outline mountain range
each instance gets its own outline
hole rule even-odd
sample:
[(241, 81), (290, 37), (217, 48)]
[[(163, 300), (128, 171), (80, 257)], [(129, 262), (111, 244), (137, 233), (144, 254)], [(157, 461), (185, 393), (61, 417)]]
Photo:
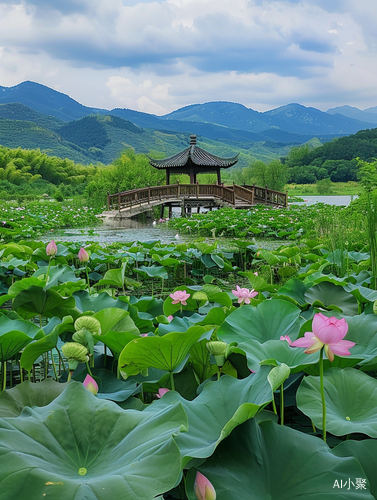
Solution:
[(0, 144), (7, 147), (38, 148), (50, 154), (70, 158), (77, 162), (85, 164), (93, 162), (109, 163), (128, 147), (133, 147), (135, 151), (161, 157), (171, 155), (188, 146), (188, 136), (193, 133), (197, 135), (200, 146), (220, 156), (231, 156), (240, 152), (239, 166), (244, 166), (257, 158), (266, 161), (285, 155), (292, 146), (307, 143), (318, 145), (338, 137), (353, 134), (360, 130), (377, 127), (377, 107), (362, 110), (349, 106), (343, 106), (323, 112), (317, 109), (293, 103), (265, 112), (258, 112), (240, 104), (220, 101), (189, 105), (162, 116), (145, 113), (123, 108), (109, 110), (84, 106), (67, 95), (35, 82), (27, 81), (13, 87), (0, 87)]

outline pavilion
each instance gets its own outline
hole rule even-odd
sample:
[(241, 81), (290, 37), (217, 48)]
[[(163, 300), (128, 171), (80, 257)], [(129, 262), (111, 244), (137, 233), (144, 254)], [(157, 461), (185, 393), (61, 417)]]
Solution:
[(190, 135), (190, 146), (178, 153), (166, 159), (155, 159), (149, 158), (149, 163), (157, 169), (166, 171), (166, 185), (170, 185), (170, 174), (185, 174), (190, 176), (190, 184), (197, 184), (197, 174), (202, 173), (217, 173), (217, 184), (221, 186), (221, 178), (220, 169), (230, 167), (237, 163), (238, 159), (238, 154), (230, 158), (224, 158), (216, 156), (204, 150), (196, 145), (196, 135)]

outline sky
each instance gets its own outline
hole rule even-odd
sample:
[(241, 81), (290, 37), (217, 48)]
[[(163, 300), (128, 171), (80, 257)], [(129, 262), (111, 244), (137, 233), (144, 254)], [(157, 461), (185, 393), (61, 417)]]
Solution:
[(0, 0), (0, 86), (11, 87), (29, 79), (64, 93), (86, 106), (108, 109), (119, 107), (162, 115), (187, 105), (216, 101), (236, 102), (258, 111), (264, 111), (291, 103), (298, 103), (325, 111), (330, 108), (348, 105), (364, 109), (377, 106), (377, 0), (155, 0)]

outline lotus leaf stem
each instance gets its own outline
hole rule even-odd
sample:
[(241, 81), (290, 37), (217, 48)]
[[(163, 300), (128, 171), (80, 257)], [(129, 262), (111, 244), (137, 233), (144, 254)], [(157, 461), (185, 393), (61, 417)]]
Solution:
[(320, 371), (320, 387), (322, 403), (322, 421), (323, 439), (326, 443), (326, 407), (324, 389), (323, 367), (323, 356), (324, 346), (323, 346), (320, 351), (319, 367)]

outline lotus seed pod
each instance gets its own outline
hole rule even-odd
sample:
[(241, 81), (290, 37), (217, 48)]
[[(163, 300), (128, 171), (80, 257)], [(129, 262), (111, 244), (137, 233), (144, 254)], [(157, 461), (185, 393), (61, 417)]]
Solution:
[(215, 358), (215, 359), (217, 366), (222, 367), (225, 363), (226, 357), (226, 353), (228, 345), (227, 343), (220, 341), (211, 341), (206, 344), (206, 346), (208, 350)]
[(100, 335), (101, 333), (101, 325), (99, 321), (95, 318), (90, 316), (82, 316), (75, 321), (74, 326), (76, 331), (80, 330), (85, 329), (89, 331), (94, 335)]
[(206, 346), (209, 351), (212, 355), (225, 355), (227, 347), (228, 344), (222, 341), (209, 341), (211, 342), (207, 342)]
[(86, 363), (89, 359), (86, 347), (78, 343), (74, 342), (67, 342), (69, 343), (65, 343), (62, 347), (62, 351), (65, 357), (69, 360), (73, 360), (79, 362)]
[(81, 330), (76, 332), (72, 335), (72, 340), (75, 342), (79, 343), (84, 346), (87, 346), (87, 340), (85, 336), (85, 330)]
[(376, 314), (377, 314), (377, 299), (373, 304), (373, 313)]

